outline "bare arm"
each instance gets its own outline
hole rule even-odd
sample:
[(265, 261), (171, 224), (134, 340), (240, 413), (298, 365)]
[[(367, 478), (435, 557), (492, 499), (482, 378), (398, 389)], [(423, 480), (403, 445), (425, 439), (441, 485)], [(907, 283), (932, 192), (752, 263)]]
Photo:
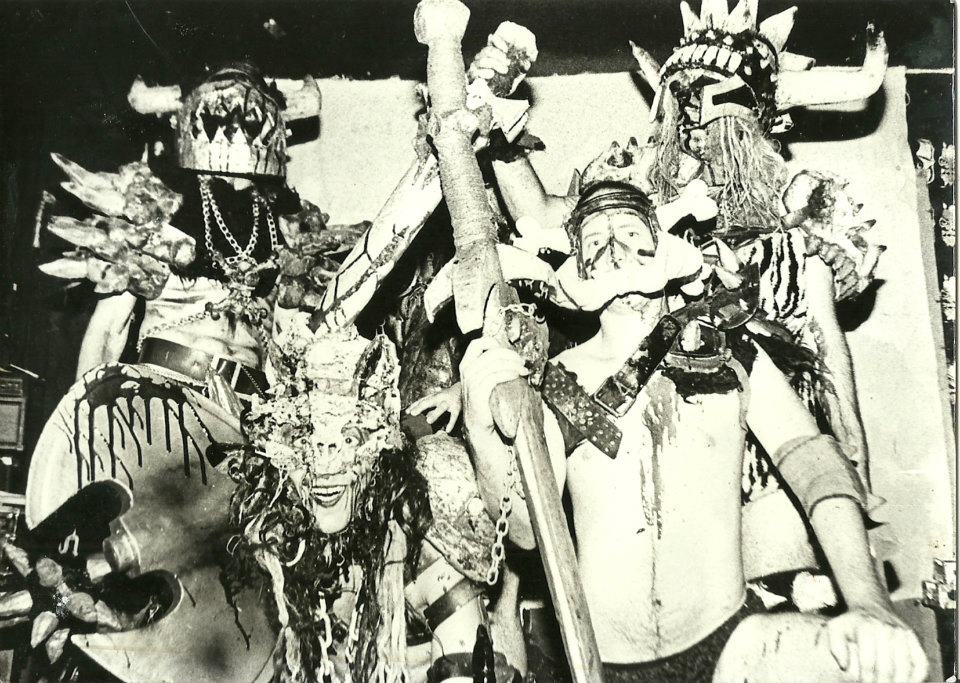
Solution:
[[(517, 352), (497, 346), (487, 338), (481, 338), (471, 343), (464, 356), (460, 369), (463, 392), (463, 416), (468, 444), (473, 455), (481, 497), (494, 519), (499, 515), (501, 499), (508, 495), (511, 500), (511, 512), (509, 518), (509, 538), (520, 547), (530, 549), (535, 548), (535, 540), (527, 509), (522, 500), (523, 491), (513, 452), (494, 425), (490, 404), (493, 387), (527, 373)], [(544, 430), (553, 470), (559, 489), (564, 485), (566, 464), (562, 436), (553, 414), (548, 410), (544, 410)]]
[(836, 316), (833, 276), (831, 269), (818, 257), (807, 258), (807, 294), (811, 329), (820, 355), (825, 366), (830, 383), (823, 396), (828, 411), (831, 427), (839, 441), (856, 449), (855, 457), (857, 470), (865, 486), (870, 489), (866, 438), (862, 424), (856, 391), (852, 362), (846, 338), (838, 323)]
[(547, 193), (536, 171), (527, 157), (508, 162), (502, 161), (494, 161), (493, 166), (500, 190), (510, 214), (515, 221), (523, 217), (533, 218), (545, 230), (561, 229), (567, 217), (577, 202), (576, 195), (564, 196), (552, 195)]
[(99, 301), (91, 317), (80, 347), (77, 371), (77, 379), (91, 369), (104, 363), (117, 361), (126, 345), (137, 297), (127, 292), (103, 298)]
[[(869, 550), (861, 510), (857, 502), (847, 497), (829, 497), (815, 504), (810, 515), (810, 521), (827, 558), (841, 593), (849, 606), (889, 605), (889, 601), (878, 579)], [(764, 352), (759, 351), (751, 376), (751, 395), (747, 416), (748, 425), (768, 453), (776, 453), (787, 443), (800, 437), (814, 437), (820, 434), (817, 424), (783, 375)], [(787, 484), (793, 488), (799, 484), (790, 474), (790, 470), (782, 469), (782, 473)], [(839, 454), (832, 456), (828, 453), (825, 457), (844, 457)]]

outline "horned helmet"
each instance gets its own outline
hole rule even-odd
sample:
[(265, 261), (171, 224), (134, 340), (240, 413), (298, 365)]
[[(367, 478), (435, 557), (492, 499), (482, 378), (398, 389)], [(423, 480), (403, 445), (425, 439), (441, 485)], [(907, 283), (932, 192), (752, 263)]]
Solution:
[(288, 123), (294, 120), (319, 116), (321, 100), (316, 82), (310, 76), (300, 80), (278, 79), (268, 82), (256, 66), (240, 61), (210, 71), (183, 97), (180, 86), (147, 86), (139, 77), (131, 87), (127, 100), (135, 110), (143, 114), (172, 115), (177, 134), (177, 149), (180, 167), (201, 173), (282, 177), (286, 176)]
[(680, 4), (684, 33), (680, 43), (660, 68), (644, 50), (632, 46), (642, 74), (657, 93), (651, 117), (659, 116), (665, 95), (676, 97), (681, 127), (689, 129), (703, 127), (722, 117), (731, 116), (758, 122), (764, 132), (783, 132), (791, 127), (788, 111), (796, 107), (836, 104), (865, 99), (880, 87), (886, 70), (887, 52), (883, 34), (868, 26), (866, 56), (862, 68), (849, 71), (816, 67), (814, 59), (784, 50), (793, 27), (797, 8), (793, 7), (758, 23), (757, 0), (740, 0), (731, 11), (726, 0), (703, 0), (698, 16), (684, 0)]

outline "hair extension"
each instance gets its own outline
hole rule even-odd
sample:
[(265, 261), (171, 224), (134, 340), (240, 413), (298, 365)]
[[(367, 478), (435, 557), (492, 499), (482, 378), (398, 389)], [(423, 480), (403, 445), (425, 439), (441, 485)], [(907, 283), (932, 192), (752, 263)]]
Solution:
[[(383, 624), (377, 599), (383, 572), (390, 521), (396, 521), (409, 539), (405, 568), (410, 572), (418, 560), (421, 542), (432, 519), (425, 480), (415, 468), (414, 450), (408, 449), (382, 453), (371, 472), (364, 488), (358, 492), (349, 526), (339, 534), (328, 535), (314, 528), (312, 517), (289, 478), (262, 455), (249, 452), (231, 465), (231, 474), (238, 484), (230, 503), (231, 521), (238, 532), (231, 543), (234, 560), (225, 583), (236, 593), (256, 577), (268, 574), (256, 559), (257, 550), (271, 553), (284, 564), (284, 596), (274, 596), (285, 602), (289, 610), (289, 625), (297, 635), (302, 669), (312, 673), (321, 662), (319, 626), (312, 617), (318, 600), (324, 600), (328, 611), (339, 596), (352, 564), (363, 569), (356, 607), (362, 606), (352, 675), (355, 681), (373, 680), (377, 665), (377, 640)], [(343, 624), (334, 631), (334, 642), (344, 642), (347, 633)], [(276, 678), (284, 682), (291, 676), (280, 663)]]
[[(771, 231), (781, 227), (780, 208), (780, 196), (788, 174), (785, 163), (772, 144), (764, 135), (758, 123), (727, 115), (707, 125), (708, 145), (719, 147), (722, 155), (720, 161), (726, 175), (718, 203), (730, 220), (737, 224)], [(674, 98), (666, 98), (664, 105), (664, 118), (660, 130), (656, 161), (651, 167), (649, 179), (664, 203), (676, 198), (680, 190), (677, 177), (683, 153), (678, 125), (680, 116)]]

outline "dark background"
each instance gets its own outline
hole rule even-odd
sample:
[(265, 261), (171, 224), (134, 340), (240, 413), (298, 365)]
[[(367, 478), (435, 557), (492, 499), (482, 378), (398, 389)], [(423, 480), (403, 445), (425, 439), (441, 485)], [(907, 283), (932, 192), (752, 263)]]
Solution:
[[(36, 271), (36, 263), (51, 259), (58, 246), (45, 236), (39, 249), (33, 248), (35, 217), (42, 190), (57, 190), (60, 174), (48, 157), (55, 150), (93, 170), (110, 170), (141, 155), (144, 142), (155, 138), (162, 123), (151, 117), (139, 117), (127, 106), (126, 95), (134, 76), (141, 75), (150, 83), (176, 83), (190, 78), (205, 64), (250, 57), (272, 76), (344, 76), (360, 79), (394, 76), (423, 79), (425, 51), (414, 39), (412, 29), (413, 2), (349, 0), (189, 2), (185, 0), (113, 0), (58, 2), (0, 2), (0, 278), (0, 367), (12, 362), (40, 375), (40, 381), (30, 381), (26, 454), (30, 451), (44, 420), (72, 381), (80, 339), (96, 299), (87, 285), (69, 289)], [(662, 61), (682, 32), (678, 2), (655, 0), (498, 0), (468, 3), (474, 14), (464, 44), (467, 55), (476, 51), (499, 22), (508, 19), (524, 24), (537, 35), (541, 55), (532, 75), (626, 70), (633, 67), (626, 40), (632, 39)], [(862, 59), (864, 27), (870, 20), (886, 32), (892, 64), (915, 68), (953, 67), (953, 6), (949, 3), (908, 0), (863, 2), (808, 1), (784, 2), (761, 2), (761, 19), (795, 4), (801, 6), (788, 49), (817, 58), (820, 64), (855, 64)], [(917, 137), (933, 138), (939, 152), (941, 141), (953, 142), (952, 87), (950, 75), (909, 77), (911, 130), (912, 148)], [(952, 273), (954, 252), (939, 243), (941, 268)], [(19, 489), (24, 465), (8, 484)]]

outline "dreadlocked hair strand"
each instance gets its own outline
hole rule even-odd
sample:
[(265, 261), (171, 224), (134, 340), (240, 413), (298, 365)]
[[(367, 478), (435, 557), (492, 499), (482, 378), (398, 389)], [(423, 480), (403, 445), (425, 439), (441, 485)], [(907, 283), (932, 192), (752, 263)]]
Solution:
[[(420, 545), (432, 520), (426, 483), (415, 467), (415, 452), (406, 443), (401, 450), (383, 452), (375, 463), (363, 490), (358, 491), (350, 524), (339, 534), (325, 534), (314, 527), (312, 516), (287, 475), (261, 454), (250, 451), (230, 464), (229, 470), (237, 485), (230, 502), (230, 520), (237, 532), (230, 541), (232, 561), (224, 571), (223, 582), (234, 594), (265, 576), (278, 586), (278, 581), (262, 558), (266, 554), (279, 560), (283, 596), (275, 596), (278, 605), (284, 605), (288, 614), (288, 628), (295, 634), (301, 672), (286, 671), (290, 655), (279, 651), (275, 680), (284, 683), (310, 679), (321, 663), (321, 635), (315, 613), (323, 607), (332, 616), (332, 607), (349, 578), (351, 566), (360, 566), (362, 575), (357, 593), (358, 634), (351, 673), (354, 681), (375, 680), (378, 636), (384, 625), (377, 598), (380, 593), (391, 522), (396, 522), (408, 540), (404, 573), (409, 574), (419, 560)], [(347, 639), (347, 625), (332, 619), (334, 644), (330, 654)], [(282, 622), (280, 607), (274, 618)]]

